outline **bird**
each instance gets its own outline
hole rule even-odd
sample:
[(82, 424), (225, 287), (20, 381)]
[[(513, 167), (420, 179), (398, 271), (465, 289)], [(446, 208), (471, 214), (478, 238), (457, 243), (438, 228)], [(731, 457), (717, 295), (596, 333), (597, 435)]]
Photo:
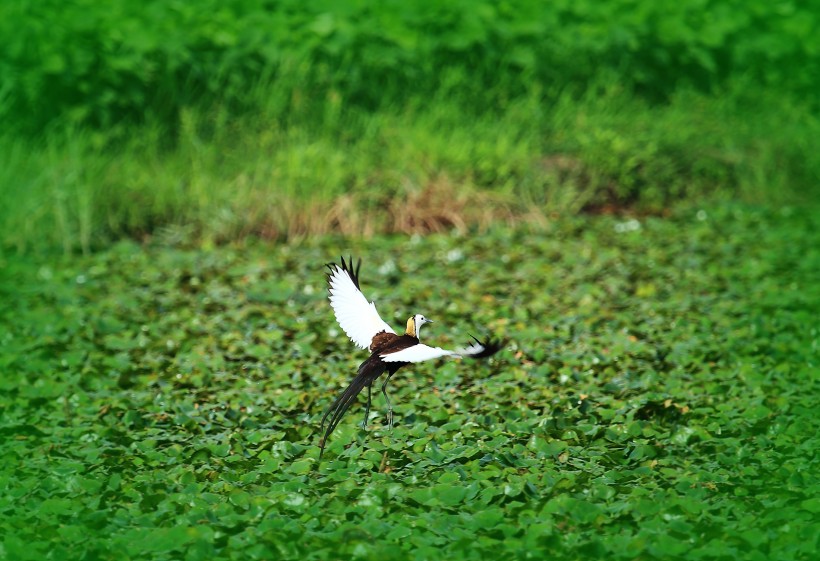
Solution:
[(468, 357), (478, 359), (492, 356), (502, 348), (502, 341), (489, 338), (483, 342), (471, 335), (472, 341), (467, 347), (451, 350), (426, 345), (420, 342), (421, 327), (434, 321), (421, 314), (414, 314), (407, 319), (404, 332), (399, 336), (380, 316), (373, 302), (369, 302), (360, 289), (359, 278), (361, 258), (355, 266), (352, 256), (347, 261), (341, 256), (341, 264), (327, 263), (327, 277), (330, 303), (337, 322), (352, 342), (359, 348), (368, 350), (371, 354), (359, 367), (356, 375), (344, 391), (336, 398), (325, 412), (321, 422), (320, 433), (329, 419), (329, 423), (320, 443), (320, 461), (329, 437), (349, 408), (363, 389), (367, 388), (367, 398), (362, 426), (366, 430), (371, 404), (371, 392), (373, 383), (383, 374), (387, 375), (380, 388), (387, 404), (387, 427), (393, 429), (393, 408), (386, 390), (391, 377), (402, 367), (410, 364), (443, 357)]

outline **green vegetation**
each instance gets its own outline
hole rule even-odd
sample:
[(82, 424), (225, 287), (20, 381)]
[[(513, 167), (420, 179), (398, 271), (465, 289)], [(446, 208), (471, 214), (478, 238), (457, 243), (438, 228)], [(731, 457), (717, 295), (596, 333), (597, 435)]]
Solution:
[(816, 2), (745, 0), (686, 0), (670, 3), (512, 0), (501, 4), (487, 0), (385, 2), (268, 0), (203, 0), (187, 3), (77, 0), (72, 2), (11, 0), (0, 4), (0, 121), (0, 249), (22, 253), (40, 251), (89, 252), (118, 239), (166, 236), (217, 242), (239, 239), (249, 234), (280, 239), (325, 232), (359, 234), (467, 229), (500, 221), (542, 223), (545, 216), (628, 206), (655, 213), (678, 201), (722, 197), (757, 201), (816, 200), (820, 167), (819, 38)]
[(5, 107), (28, 125), (43, 125), (68, 113), (72, 120), (112, 125), (126, 117), (141, 120), (148, 114), (164, 121), (192, 104), (214, 102), (243, 106), (247, 90), (260, 86), (277, 90), (268, 94), (279, 110), (300, 110), (302, 104), (324, 108), (330, 93), (353, 105), (377, 108), (410, 98), (422, 99), (445, 90), (468, 103), (494, 106), (504, 99), (544, 85), (583, 86), (602, 72), (615, 72), (619, 83), (661, 100), (686, 85), (709, 91), (736, 77), (747, 77), (756, 86), (812, 96), (816, 103), (820, 72), (817, 2), (749, 0), (682, 0), (673, 4), (637, 3), (631, 0), (595, 1), (482, 0), (361, 2), (354, 0), (322, 0), (308, 3), (297, 0), (200, 0), (188, 3), (76, 0), (72, 2), (9, 0), (0, 9), (2, 71), (8, 75)]
[[(733, 206), (680, 208), (667, 218), (566, 217), (537, 230), (491, 226), (484, 236), (379, 237), (354, 243), (326, 237), (273, 246), (251, 242), (198, 251), (167, 245), (121, 242), (95, 255), (26, 261), (5, 257), (0, 292), (0, 467), (0, 559), (243, 559), (526, 559), (813, 559), (819, 546), (817, 369), (820, 244), (817, 208), (782, 207), (771, 211)], [(391, 434), (382, 429), (383, 401), (377, 398), (369, 432), (358, 428), (360, 409), (354, 408), (334, 434), (322, 464), (318, 464), (318, 418), (363, 358), (338, 330), (324, 295), (323, 262), (348, 249), (364, 257), (363, 278), (386, 319), (398, 325), (414, 310), (438, 319), (426, 337), (437, 344), (455, 344), (482, 327), (511, 339), (510, 348), (488, 362), (420, 364), (397, 375), (393, 391), (397, 426)]]
[[(111, 0), (0, 1), (0, 437), (0, 560), (421, 559), (810, 560), (820, 548), (818, 364), (820, 149), (820, 8), (816, 0), (549, 1), (431, 0), (198, 0), (194, 2)], [(396, 326), (417, 310), (437, 320), (426, 336), (438, 345), (460, 345), (470, 333), (508, 337), (511, 346), (487, 362), (441, 362), (404, 369), (395, 379), (396, 430), (384, 431), (380, 395), (365, 433), (355, 406), (334, 433), (322, 463), (317, 463), (320, 415), (363, 360), (336, 327), (325, 293), (322, 263), (348, 251), (363, 256), (368, 295)]]
[(817, 192), (820, 152), (811, 150), (820, 136), (820, 121), (784, 107), (749, 122), (740, 101), (714, 101), (697, 94), (686, 95), (661, 108), (614, 91), (581, 99), (563, 95), (548, 107), (537, 98), (516, 101), (504, 113), (472, 117), (446, 100), (436, 100), (427, 108), (399, 113), (350, 112), (322, 126), (297, 125), (271, 129), (269, 120), (219, 118), (208, 139), (200, 135), (204, 121), (195, 112), (186, 120), (176, 148), (168, 153), (158, 130), (140, 135), (113, 156), (99, 151), (93, 133), (72, 133), (66, 143), (31, 152), (19, 143), (0, 153), (7, 160), (0, 173), (0, 184), (7, 188), (3, 235), (5, 246), (21, 253), (58, 247), (66, 252), (95, 250), (118, 238), (156, 236), (220, 242), (252, 234), (272, 239), (335, 232), (358, 236), (384, 232), (416, 233), (487, 226), (496, 221), (522, 220), (540, 223), (554, 213), (573, 214), (582, 209), (629, 205), (655, 212), (679, 200), (731, 196), (756, 201), (808, 198)]

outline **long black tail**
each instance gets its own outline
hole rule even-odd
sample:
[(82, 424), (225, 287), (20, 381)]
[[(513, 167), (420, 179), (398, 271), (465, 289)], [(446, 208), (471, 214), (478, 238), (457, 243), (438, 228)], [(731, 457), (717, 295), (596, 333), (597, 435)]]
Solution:
[(326, 443), (329, 437), (360, 392), (367, 386), (372, 384), (386, 369), (386, 364), (377, 358), (371, 357), (359, 366), (357, 375), (346, 389), (336, 399), (324, 414), (321, 423), (321, 429), (324, 429), (325, 422), (330, 415), (330, 422), (320, 442), (320, 460), (321, 460)]

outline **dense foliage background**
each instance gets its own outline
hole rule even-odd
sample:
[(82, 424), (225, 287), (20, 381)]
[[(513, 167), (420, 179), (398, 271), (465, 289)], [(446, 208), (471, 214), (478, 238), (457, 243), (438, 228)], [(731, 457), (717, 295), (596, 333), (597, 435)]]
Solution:
[(5, 39), (0, 49), (9, 112), (22, 113), (30, 124), (39, 125), (68, 113), (72, 119), (111, 125), (126, 117), (168, 119), (189, 104), (212, 100), (231, 105), (244, 106), (249, 89), (260, 86), (276, 88), (293, 104), (296, 95), (322, 105), (329, 93), (357, 106), (378, 107), (448, 89), (483, 108), (536, 88), (585, 86), (602, 73), (614, 74), (621, 84), (653, 99), (666, 99), (685, 84), (707, 91), (722, 87), (728, 80), (745, 77), (752, 86), (809, 94), (816, 104), (820, 87), (819, 3), (815, 2), (748, 0), (687, 0), (671, 3), (615, 1), (461, 0), (446, 2), (431, 0), (372, 2), (341, 0), (303, 2), (296, 0), (204, 0), (185, 2), (115, 0), (103, 3), (90, 0), (29, 2), (18, 0), (3, 3), (0, 32)]
[[(180, 226), (191, 239), (218, 241), (256, 235), (281, 239), (315, 233), (425, 232), (510, 219), (538, 223), (551, 214), (629, 206), (657, 212), (679, 200), (727, 197), (758, 201), (815, 199), (820, 175), (818, 99), (820, 88), (820, 5), (815, 1), (682, 0), (674, 3), (618, 1), (390, 1), (200, 0), (196, 2), (10, 0), (0, 5), (0, 120), (0, 197), (0, 247), (23, 253), (53, 249), (88, 252), (121, 237), (145, 238)], [(402, 209), (430, 199), (443, 211), (424, 223), (402, 216)]]

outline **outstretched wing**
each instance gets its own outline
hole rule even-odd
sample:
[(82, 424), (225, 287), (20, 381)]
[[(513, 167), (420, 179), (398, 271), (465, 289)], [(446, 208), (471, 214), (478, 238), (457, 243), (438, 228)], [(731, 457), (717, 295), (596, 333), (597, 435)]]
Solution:
[(386, 362), (407, 362), (412, 363), (421, 362), (447, 356), (456, 357), (485, 358), (497, 353), (503, 346), (502, 341), (490, 339), (482, 342), (472, 336), (474, 342), (468, 346), (457, 350), (449, 350), (438, 347), (432, 347), (422, 344), (414, 345), (403, 350), (392, 353), (381, 355), (381, 359)]
[(377, 311), (374, 303), (368, 301), (360, 290), (359, 285), (358, 272), (361, 265), (360, 259), (354, 270), (352, 257), (347, 264), (341, 257), (341, 265), (333, 263), (328, 264), (329, 300), (339, 324), (348, 336), (359, 348), (366, 349), (370, 347), (373, 337), (380, 332), (395, 333), (389, 325), (382, 320)]

